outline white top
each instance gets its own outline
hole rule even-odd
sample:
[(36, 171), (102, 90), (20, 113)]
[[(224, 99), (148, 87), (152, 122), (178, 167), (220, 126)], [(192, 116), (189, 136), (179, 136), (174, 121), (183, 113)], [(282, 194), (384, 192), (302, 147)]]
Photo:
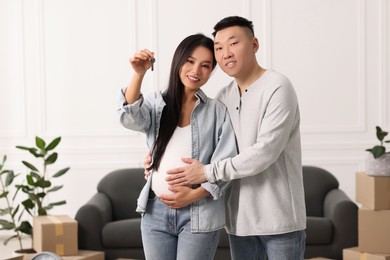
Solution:
[(167, 176), (166, 171), (173, 168), (179, 167), (184, 165), (181, 159), (185, 157), (192, 158), (191, 147), (191, 126), (189, 125), (182, 128), (177, 126), (167, 146), (160, 163), (159, 169), (153, 173), (152, 178), (152, 189), (158, 197), (164, 194), (172, 194), (172, 192), (168, 190), (168, 184), (165, 180)]

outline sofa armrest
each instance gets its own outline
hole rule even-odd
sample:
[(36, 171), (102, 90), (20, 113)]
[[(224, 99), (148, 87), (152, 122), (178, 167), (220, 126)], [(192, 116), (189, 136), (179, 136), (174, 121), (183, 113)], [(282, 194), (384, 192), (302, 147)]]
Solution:
[(78, 244), (80, 249), (97, 250), (103, 250), (104, 247), (102, 241), (102, 237), (101, 233), (103, 228), (107, 223), (112, 221), (112, 209), (111, 202), (105, 194), (101, 193), (96, 193), (87, 203), (80, 208), (76, 214), (75, 218), (78, 223)]
[(335, 247), (344, 248), (357, 246), (358, 234), (358, 207), (341, 189), (335, 189), (330, 191), (325, 198), (324, 205), (324, 216), (330, 219), (334, 226), (334, 242)]

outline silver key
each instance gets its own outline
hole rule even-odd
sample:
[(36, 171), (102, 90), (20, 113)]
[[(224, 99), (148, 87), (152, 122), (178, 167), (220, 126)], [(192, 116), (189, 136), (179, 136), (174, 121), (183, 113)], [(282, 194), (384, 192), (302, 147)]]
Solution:
[(154, 68), (155, 58), (150, 58), (149, 60), (151, 63), (151, 71), (154, 71)]

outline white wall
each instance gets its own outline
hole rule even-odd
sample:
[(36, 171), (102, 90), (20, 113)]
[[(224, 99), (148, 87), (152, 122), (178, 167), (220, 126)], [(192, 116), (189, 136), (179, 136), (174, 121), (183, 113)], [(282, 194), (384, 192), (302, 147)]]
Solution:
[[(375, 143), (374, 128), (377, 124), (390, 131), (390, 3), (386, 0), (222, 0), (161, 0), (0, 0), (0, 156), (8, 154), (8, 167), (23, 171), (19, 160), (28, 159), (23, 152), (15, 149), (16, 145), (33, 145), (36, 134), (48, 140), (61, 135), (63, 139), (59, 147), (60, 158), (53, 171), (70, 165), (71, 169), (60, 181), (66, 186), (49, 199), (54, 200), (66, 198), (68, 203), (52, 212), (74, 216), (78, 208), (88, 200), (96, 190), (96, 183), (109, 171), (125, 167), (141, 166), (146, 149), (144, 136), (122, 129), (117, 120), (115, 111), (118, 88), (127, 85), (131, 71), (127, 60), (138, 48), (150, 48), (156, 52), (155, 71), (146, 77), (145, 92), (165, 86), (172, 54), (178, 43), (189, 34), (203, 32), (210, 36), (215, 23), (227, 15), (241, 15), (253, 20), (261, 48), (258, 57), (264, 67), (279, 70), (291, 79), (298, 94), (301, 108), (303, 164), (320, 166), (330, 171), (338, 178), (341, 188), (355, 200), (355, 172), (364, 169), (364, 161), (367, 154), (364, 150)], [(204, 89), (212, 97), (230, 79), (218, 70)]]

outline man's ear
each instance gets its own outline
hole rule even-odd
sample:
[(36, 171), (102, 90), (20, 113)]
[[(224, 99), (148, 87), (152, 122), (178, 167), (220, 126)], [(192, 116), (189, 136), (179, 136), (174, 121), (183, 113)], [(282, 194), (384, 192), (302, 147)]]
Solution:
[(252, 43), (253, 48), (253, 52), (256, 53), (259, 49), (259, 43), (257, 37), (254, 37)]

